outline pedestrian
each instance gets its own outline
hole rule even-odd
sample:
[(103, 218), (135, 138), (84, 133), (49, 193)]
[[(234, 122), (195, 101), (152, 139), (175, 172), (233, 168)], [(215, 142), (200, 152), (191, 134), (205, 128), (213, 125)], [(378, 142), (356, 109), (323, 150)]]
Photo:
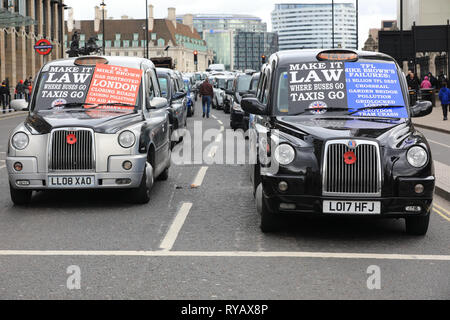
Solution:
[(430, 72), (429, 71), (428, 76), (429, 80), (433, 88), (437, 88), (438, 86), (437, 78), (433, 76), (434, 75)]
[(427, 76), (425, 76), (423, 81), (422, 82), (420, 86), (421, 89), (428, 89), (432, 88), (432, 85), (430, 81), (429, 82), (429, 77)]
[(450, 90), (447, 86), (447, 82), (443, 82), (442, 85), (442, 86), (439, 92), (439, 99), (441, 102), (443, 113), (443, 120), (446, 121), (448, 120), (448, 115), (450, 100)]
[(419, 81), (416, 75), (411, 70), (410, 73), (407, 77), (408, 88), (411, 90), (418, 90), (420, 85)]
[(0, 103), (3, 108), (3, 113), (6, 113), (6, 111), (8, 107), (8, 90), (6, 86), (6, 81), (3, 81), (0, 87)]
[(203, 119), (205, 116), (209, 119), (211, 103), (214, 93), (213, 88), (209, 81), (208, 77), (207, 76), (205, 80), (200, 86), (199, 94), (202, 98), (203, 114)]
[(24, 97), (25, 92), (25, 88), (23, 82), (23, 80), (20, 80), (16, 86), (15, 92), (16, 96), (15, 98), (18, 99), (23, 99)]

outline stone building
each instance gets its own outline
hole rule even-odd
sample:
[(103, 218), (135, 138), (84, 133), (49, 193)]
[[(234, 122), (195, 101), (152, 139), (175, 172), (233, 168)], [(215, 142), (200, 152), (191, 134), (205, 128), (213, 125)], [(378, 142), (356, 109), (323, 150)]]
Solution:
[[(189, 72), (205, 70), (213, 59), (213, 52), (207, 48), (206, 43), (194, 28), (192, 15), (186, 15), (182, 23), (177, 22), (175, 8), (168, 8), (168, 16), (164, 19), (155, 19), (153, 13), (153, 6), (149, 4), (148, 37), (149, 57), (173, 57), (176, 69), (183, 72)], [(84, 46), (85, 42), (91, 37), (97, 37), (97, 45), (102, 48), (105, 42), (105, 55), (120, 56), (129, 56), (144, 57), (146, 50), (146, 39), (145, 34), (146, 23), (145, 19), (134, 19), (124, 15), (119, 19), (105, 18), (105, 30), (103, 34), (103, 13), (99, 7), (95, 7), (95, 20), (74, 21), (70, 15), (67, 24), (67, 34), (65, 40), (68, 47), (73, 34), (76, 30), (80, 37), (80, 46)], [(194, 65), (194, 51), (198, 51), (198, 65)]]
[[(0, 0), (0, 79), (3, 80), (8, 77), (11, 89), (16, 85), (19, 80), (23, 80), (30, 77), (34, 77), (45, 62), (63, 57), (65, 48), (63, 46), (64, 32), (64, 11), (67, 7), (62, 0)], [(51, 53), (45, 56), (37, 53), (34, 48), (37, 41), (44, 38), (48, 39), (53, 46)]]

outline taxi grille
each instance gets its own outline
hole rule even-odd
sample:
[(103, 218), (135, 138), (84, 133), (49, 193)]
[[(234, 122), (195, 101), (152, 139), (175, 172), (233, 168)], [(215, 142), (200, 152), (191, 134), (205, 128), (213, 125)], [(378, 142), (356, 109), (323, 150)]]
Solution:
[[(323, 194), (333, 196), (381, 196), (381, 169), (379, 147), (377, 143), (366, 141), (356, 141), (357, 147), (353, 149), (348, 147), (349, 140), (346, 141), (330, 142), (326, 144), (323, 181)], [(352, 164), (345, 164), (344, 154), (352, 150), (356, 156), (356, 162)]]
[[(93, 171), (94, 166), (93, 133), (88, 130), (57, 130), (52, 132), (49, 169), (52, 171)], [(72, 139), (72, 143), (75, 140), (73, 144), (68, 143), (68, 139), (69, 135)]]

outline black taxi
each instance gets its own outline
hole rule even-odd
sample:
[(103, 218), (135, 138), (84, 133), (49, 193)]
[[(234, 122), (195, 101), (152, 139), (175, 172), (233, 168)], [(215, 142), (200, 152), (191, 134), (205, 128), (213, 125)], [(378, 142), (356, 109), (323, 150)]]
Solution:
[(263, 67), (255, 96), (243, 98), (241, 102), (242, 109), (250, 114), (250, 146), (256, 155), (251, 167), (251, 174), (258, 212), (261, 216), (261, 230), (268, 233), (280, 227), (280, 219), (284, 213), (342, 216), (354, 216), (392, 218), (405, 218), (407, 234), (422, 235), (427, 233), (435, 185), (434, 168), (430, 148), (424, 135), (416, 130), (410, 118), (424, 116), (433, 111), (429, 101), (418, 101), (410, 106), (406, 80), (395, 60), (389, 56), (381, 53), (347, 50), (294, 50), (275, 53)]

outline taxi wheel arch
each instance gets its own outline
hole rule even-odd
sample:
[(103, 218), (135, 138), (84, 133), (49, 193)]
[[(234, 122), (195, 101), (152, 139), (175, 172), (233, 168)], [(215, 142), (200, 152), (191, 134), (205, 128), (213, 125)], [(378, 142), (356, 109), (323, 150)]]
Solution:
[(424, 236), (427, 233), (429, 224), (430, 214), (430, 210), (426, 215), (420, 216), (405, 217), (405, 221), (406, 233), (410, 235), (420, 236)]
[(262, 182), (260, 183), (256, 190), (256, 196), (255, 198), (257, 210), (261, 217), (260, 224), (260, 228), (263, 233), (268, 233), (273, 232), (279, 230), (280, 222), (279, 218), (276, 213), (272, 212), (268, 206), (266, 201), (271, 201), (264, 198)]
[(14, 189), (10, 182), (10, 194), (12, 202), (16, 205), (26, 205), (30, 203), (31, 202), (32, 194), (32, 190), (28, 190)]

